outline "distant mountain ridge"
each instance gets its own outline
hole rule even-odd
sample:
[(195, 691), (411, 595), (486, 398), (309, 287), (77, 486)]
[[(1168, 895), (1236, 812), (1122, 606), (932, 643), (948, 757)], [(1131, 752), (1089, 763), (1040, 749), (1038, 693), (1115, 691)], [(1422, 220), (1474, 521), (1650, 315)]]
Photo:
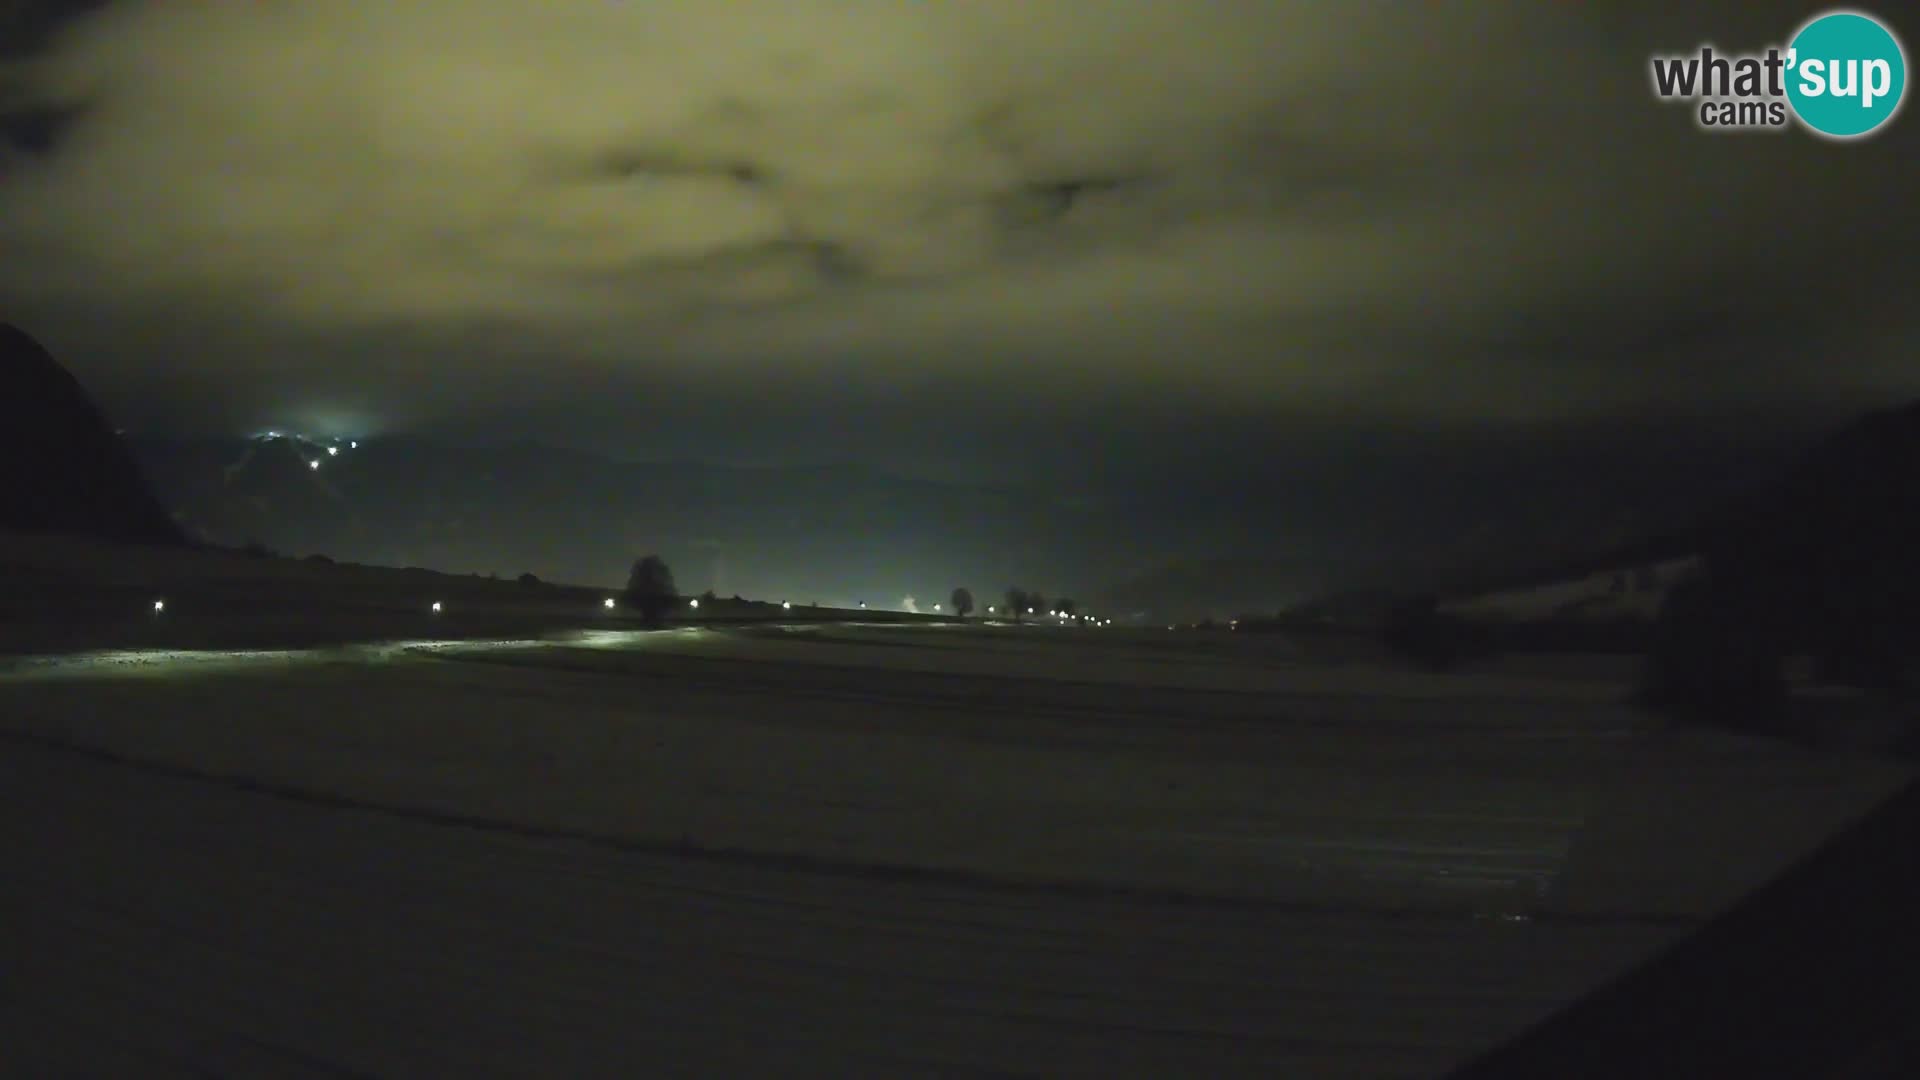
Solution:
[(255, 542), (295, 555), (316, 552), (358, 561), (516, 575), (525, 570), (549, 579), (618, 585), (634, 557), (652, 551), (666, 556), (683, 588), (767, 597), (896, 606), (909, 594), (929, 604), (961, 584), (992, 596), (1014, 581), (1054, 590), (1130, 558), (1126, 534), (1097, 508), (1069, 508), (1041, 492), (920, 480), (856, 466), (751, 467), (687, 462), (631, 462), (534, 443), (466, 447), (417, 438), (337, 440), (279, 432), (273, 438), (134, 441), (141, 460), (190, 527), (218, 543)]
[(60, 533), (152, 544), (181, 544), (185, 536), (149, 489), (132, 453), (80, 383), (24, 330), (0, 322), (0, 529), (36, 533)]

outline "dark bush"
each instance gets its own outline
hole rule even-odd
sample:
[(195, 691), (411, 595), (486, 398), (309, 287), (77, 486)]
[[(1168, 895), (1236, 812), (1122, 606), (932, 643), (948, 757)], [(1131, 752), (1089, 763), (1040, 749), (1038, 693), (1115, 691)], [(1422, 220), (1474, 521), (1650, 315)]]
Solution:
[(332, 565), (336, 562), (331, 557), (320, 553), (315, 553), (307, 556), (304, 561), (313, 564)]
[(1762, 609), (1763, 602), (1703, 576), (1677, 585), (1665, 600), (1651, 639), (1640, 692), (1642, 704), (1682, 722), (1759, 733), (1780, 732), (1786, 716), (1785, 648), (1774, 613)]
[(1388, 615), (1383, 627), (1382, 640), (1389, 652), (1429, 670), (1445, 672), (1453, 670), (1469, 660), (1483, 658), (1494, 651), (1491, 632), (1468, 621), (1441, 611), (1437, 597), (1426, 595), (1412, 598), (1395, 607)]
[(541, 584), (541, 580), (534, 574), (530, 572), (523, 572), (517, 579), (519, 583), (524, 586), (536, 586)]
[(278, 553), (260, 541), (250, 539), (241, 549), (241, 553), (250, 558), (265, 559), (278, 557)]
[(650, 554), (636, 561), (632, 568), (622, 599), (627, 606), (637, 610), (648, 625), (659, 625), (677, 603), (678, 595), (670, 569), (661, 557)]
[(1701, 536), (1702, 575), (1672, 591), (1655, 629), (1643, 685), (1645, 703), (1682, 718), (1744, 730), (1779, 731), (1788, 711), (1784, 669), (1787, 656), (1812, 656), (1817, 678), (1891, 697), (1906, 713), (1914, 714), (1912, 670), (1920, 655), (1920, 455), (1920, 401), (1904, 407), (1868, 415), (1817, 444), (1786, 476), (1717, 514)]

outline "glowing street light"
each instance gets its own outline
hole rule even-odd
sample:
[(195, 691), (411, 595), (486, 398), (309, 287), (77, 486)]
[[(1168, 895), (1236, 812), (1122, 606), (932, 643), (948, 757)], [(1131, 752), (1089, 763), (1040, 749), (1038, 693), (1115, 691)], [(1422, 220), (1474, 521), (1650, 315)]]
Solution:
[(604, 598), (603, 605), (606, 609), (611, 610), (616, 607), (616, 602), (614, 598)]
[(791, 610), (792, 606), (791, 601), (783, 601), (782, 606), (784, 610)]
[(437, 614), (442, 612), (443, 608), (442, 602), (438, 601), (434, 601), (430, 606), (430, 612)]
[(936, 612), (940, 612), (942, 609), (942, 605), (939, 603), (935, 603), (932, 609)]
[(358, 444), (357, 441), (350, 441), (349, 446), (350, 449), (357, 449)]
[(986, 609), (988, 614), (993, 614), (996, 610), (995, 606), (991, 605)]
[(153, 603), (152, 610), (156, 615), (162, 613), (165, 609), (165, 600), (156, 599)]
[(859, 608), (864, 610), (868, 607), (867, 603), (862, 600), (859, 604)]
[(339, 452), (338, 447), (329, 446), (327, 450), (329, 456), (337, 456)]
[(1028, 606), (1027, 610), (1027, 614), (1031, 615), (1034, 614), (1034, 608)]
[(318, 469), (321, 464), (317, 461), (309, 461), (307, 464), (307, 468), (312, 469)]
[(690, 608), (697, 609), (700, 607), (698, 598), (694, 598), (689, 601)]

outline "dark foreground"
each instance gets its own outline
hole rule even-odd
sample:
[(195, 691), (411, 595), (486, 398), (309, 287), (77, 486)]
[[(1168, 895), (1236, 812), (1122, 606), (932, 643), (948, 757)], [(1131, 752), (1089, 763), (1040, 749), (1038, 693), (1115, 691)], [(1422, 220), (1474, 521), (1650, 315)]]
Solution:
[(1267, 645), (936, 626), (699, 630), (581, 640), (290, 654), (120, 656), (0, 671), (0, 916), (6, 961), (0, 1042), (16, 1075), (711, 1075), (1435, 1076), (1506, 1041), (1687, 935), (1906, 781), (1906, 767), (1730, 738), (1649, 731), (1618, 705), (1606, 669), (1493, 671), (1466, 681), (1292, 658)]

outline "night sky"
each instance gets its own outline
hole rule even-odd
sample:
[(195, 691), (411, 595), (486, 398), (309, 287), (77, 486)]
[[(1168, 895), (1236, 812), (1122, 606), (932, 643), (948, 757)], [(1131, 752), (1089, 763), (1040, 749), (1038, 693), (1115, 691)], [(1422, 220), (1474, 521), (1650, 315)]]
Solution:
[(1468, 438), (1509, 458), (1543, 442), (1622, 446), (1709, 428), (1753, 440), (1919, 394), (1914, 115), (1850, 145), (1788, 132), (1709, 136), (1649, 92), (1649, 54), (1779, 43), (1814, 9), (1779, 3), (1454, 4), (1251, 0), (1122, 3), (1099, 0), (571, 0), (133, 0), (9, 7), (0, 91), (9, 137), (0, 154), (0, 304), (76, 371), (129, 427), (242, 432), (276, 424), (360, 434), (425, 431), (567, 443), (625, 455), (736, 461), (850, 460), (951, 477), (1035, 479), (1094, 490), (1307, 472), (1370, 446), (1412, 462)]

